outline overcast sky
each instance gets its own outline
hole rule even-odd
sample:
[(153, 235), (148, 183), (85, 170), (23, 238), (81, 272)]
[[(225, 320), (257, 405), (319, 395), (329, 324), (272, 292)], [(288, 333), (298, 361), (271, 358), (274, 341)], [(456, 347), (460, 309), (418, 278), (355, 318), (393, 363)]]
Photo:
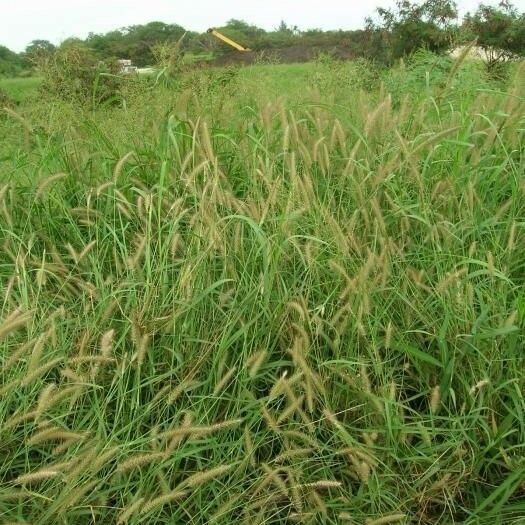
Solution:
[[(275, 28), (282, 19), (301, 28), (352, 29), (362, 27), (365, 17), (373, 13), (377, 6), (393, 5), (394, 0), (109, 0), (0, 0), (0, 43), (16, 51), (22, 51), (29, 42), (35, 39), (45, 39), (57, 43), (70, 36), (85, 37), (90, 32), (103, 32), (134, 24), (141, 24), (155, 20), (179, 24), (188, 29), (202, 31), (211, 26), (219, 26), (231, 18), (242, 19), (267, 29)], [(462, 13), (475, 9), (479, 0), (458, 0)], [(525, 11), (525, 0), (515, 0), (514, 5)], [(497, 0), (485, 0), (485, 3), (498, 4)]]

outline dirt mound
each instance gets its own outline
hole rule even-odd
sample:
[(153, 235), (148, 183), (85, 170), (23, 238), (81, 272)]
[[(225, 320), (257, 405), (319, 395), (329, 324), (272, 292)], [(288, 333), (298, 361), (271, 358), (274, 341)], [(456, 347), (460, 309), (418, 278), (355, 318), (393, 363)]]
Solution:
[(319, 54), (328, 54), (336, 58), (343, 60), (349, 60), (355, 58), (355, 55), (350, 48), (343, 46), (324, 46), (312, 47), (299, 45), (289, 46), (291, 47), (267, 49), (259, 51), (235, 52), (231, 52), (215, 59), (207, 64), (214, 66), (243, 65), (250, 65), (258, 62), (290, 63), (300, 63), (309, 62), (315, 59)]

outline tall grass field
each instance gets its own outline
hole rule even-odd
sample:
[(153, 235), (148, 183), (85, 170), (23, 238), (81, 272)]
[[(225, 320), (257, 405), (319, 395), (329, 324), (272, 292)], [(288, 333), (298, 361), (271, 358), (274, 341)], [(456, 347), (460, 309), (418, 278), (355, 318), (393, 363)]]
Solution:
[(516, 63), (504, 79), (489, 79), (482, 64), (422, 54), (386, 72), (364, 62), (337, 63), (327, 59), (303, 66), (258, 65), (239, 70), (189, 72), (169, 84), (129, 80), (117, 102), (79, 104), (53, 98), (35, 85), (0, 114), (0, 523), (9, 525), (208, 524), (331, 524), (336, 525), (524, 524), (525, 513), (525, 66)]

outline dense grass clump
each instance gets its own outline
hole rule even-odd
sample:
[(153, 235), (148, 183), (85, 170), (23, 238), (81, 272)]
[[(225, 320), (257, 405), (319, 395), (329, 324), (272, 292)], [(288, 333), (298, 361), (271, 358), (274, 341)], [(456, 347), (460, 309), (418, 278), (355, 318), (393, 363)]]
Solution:
[(379, 81), (376, 90), (333, 93), (333, 104), (325, 104), (318, 92), (293, 101), (259, 98), (258, 106), (242, 105), (254, 92), (229, 92), (215, 110), (187, 92), (146, 94), (147, 104), (92, 113), (50, 104), (47, 119), (31, 108), (8, 114), (14, 136), (0, 191), (0, 365), (0, 522), (42, 524), (306, 523), (345, 524), (521, 523), (525, 516), (525, 374), (524, 370), (525, 110), (523, 66), (505, 87), (488, 85), (465, 94), (454, 81), (461, 65), (453, 65), (434, 87), (431, 74), (422, 76), (419, 86), (395, 101)]

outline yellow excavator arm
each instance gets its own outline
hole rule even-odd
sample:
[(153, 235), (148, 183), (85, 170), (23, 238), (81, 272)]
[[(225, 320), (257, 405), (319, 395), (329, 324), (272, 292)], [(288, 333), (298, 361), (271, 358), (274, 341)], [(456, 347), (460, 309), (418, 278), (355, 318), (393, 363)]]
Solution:
[(243, 52), (250, 51), (250, 49), (244, 47), (226, 36), (219, 32), (215, 29), (214, 28), (210, 28), (207, 32), (211, 34), (220, 40), (231, 46), (239, 51)]

